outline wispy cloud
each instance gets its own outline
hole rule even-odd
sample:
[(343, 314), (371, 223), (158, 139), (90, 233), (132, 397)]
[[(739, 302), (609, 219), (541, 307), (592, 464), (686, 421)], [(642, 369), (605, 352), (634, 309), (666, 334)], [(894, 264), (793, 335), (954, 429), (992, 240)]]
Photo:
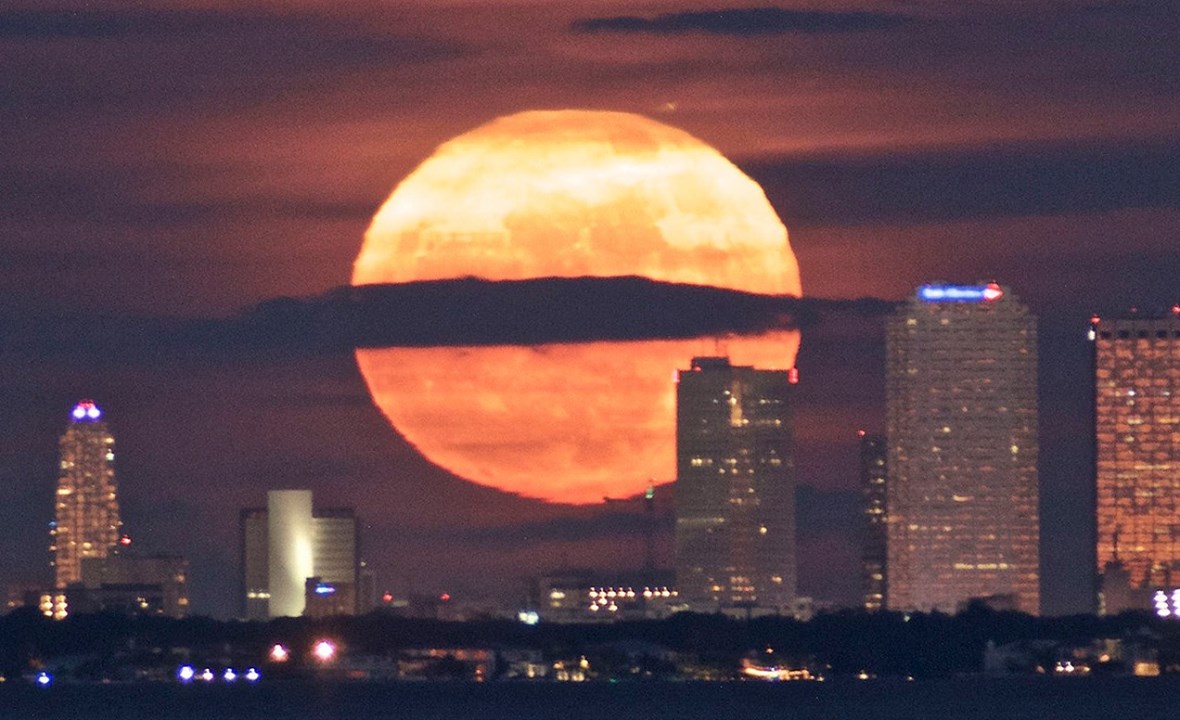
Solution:
[(698, 33), (743, 37), (765, 35), (847, 33), (892, 29), (912, 23), (915, 18), (902, 14), (862, 11), (848, 11), (844, 12), (790, 9), (777, 7), (746, 8), (692, 11), (662, 14), (651, 17), (621, 16), (582, 19), (574, 22), (572, 28), (575, 32), (592, 33), (641, 33), (667, 35)]
[[(79, 107), (116, 109), (157, 108), (173, 103), (199, 104), (210, 99), (242, 105), (272, 98), (284, 92), (340, 82), (340, 72), (372, 72), (455, 58), (469, 51), (456, 43), (425, 37), (399, 27), (393, 14), (364, 21), (299, 11), (271, 12), (255, 9), (226, 10), (122, 9), (76, 11), (31, 9), (0, 12), (0, 45), (5, 46), (14, 68), (0, 79), (8, 104), (19, 103), (22, 114), (61, 112)], [(54, 83), (29, 82), (29, 78), (51, 67), (55, 72)]]
[(282, 17), (259, 14), (234, 14), (210, 10), (91, 9), (83, 10), (48, 9), (21, 9), (0, 12), (0, 39), (91, 39), (134, 36), (173, 37), (231, 30), (248, 32)]
[(772, 201), (792, 225), (863, 224), (884, 221), (920, 221), (1094, 213), (1129, 208), (1180, 208), (1180, 143), (1171, 140), (1128, 143), (1033, 142), (873, 154), (849, 154), (751, 159), (739, 162), (764, 187)]

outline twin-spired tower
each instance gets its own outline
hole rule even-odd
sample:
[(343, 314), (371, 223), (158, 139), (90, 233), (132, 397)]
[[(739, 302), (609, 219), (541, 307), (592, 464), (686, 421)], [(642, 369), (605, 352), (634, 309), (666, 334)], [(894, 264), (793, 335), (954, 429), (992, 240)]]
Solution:
[(60, 471), (55, 500), (55, 519), (51, 529), (51, 551), (55, 587), (60, 589), (82, 581), (82, 560), (86, 558), (105, 558), (119, 540), (121, 524), (116, 493), (114, 462), (114, 438), (103, 418), (102, 410), (91, 400), (83, 400), (72, 409), (68, 430), (60, 437)]

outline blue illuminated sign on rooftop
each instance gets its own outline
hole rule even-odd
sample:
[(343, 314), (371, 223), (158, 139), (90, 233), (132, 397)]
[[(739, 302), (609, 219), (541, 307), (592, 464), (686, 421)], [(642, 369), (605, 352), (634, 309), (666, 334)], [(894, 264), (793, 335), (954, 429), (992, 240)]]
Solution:
[(990, 283), (985, 285), (923, 285), (918, 290), (918, 298), (925, 302), (948, 302), (975, 303), (992, 302), (1003, 296), (1003, 292), (997, 283)]

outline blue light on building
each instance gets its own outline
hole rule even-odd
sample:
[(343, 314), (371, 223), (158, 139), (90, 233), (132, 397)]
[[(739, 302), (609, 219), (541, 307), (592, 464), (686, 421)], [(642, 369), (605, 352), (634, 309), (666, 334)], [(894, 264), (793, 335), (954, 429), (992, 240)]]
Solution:
[(997, 300), (1003, 296), (1003, 292), (997, 283), (990, 283), (983, 285), (924, 285), (918, 288), (918, 298), (925, 302), (951, 302), (976, 303), (991, 302)]

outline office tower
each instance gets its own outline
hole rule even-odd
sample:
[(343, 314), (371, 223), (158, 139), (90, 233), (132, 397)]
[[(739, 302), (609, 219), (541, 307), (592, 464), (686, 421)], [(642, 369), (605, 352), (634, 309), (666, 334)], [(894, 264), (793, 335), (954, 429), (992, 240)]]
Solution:
[(124, 545), (120, 545), (104, 558), (85, 558), (82, 562), (82, 587), (71, 588), (67, 593), (70, 613), (101, 612), (117, 612), (136, 615), (156, 615), (183, 619), (189, 614), (188, 579), (188, 561), (181, 556), (165, 554), (141, 554)]
[(887, 584), (887, 504), (886, 442), (884, 436), (868, 434), (863, 430), (858, 432), (860, 443), (859, 476), (863, 499), (862, 588), (863, 609), (874, 613), (884, 608)]
[[(1119, 585), (1111, 578), (1122, 578), (1132, 589), (1171, 588), (1180, 586), (1180, 305), (1170, 311), (1153, 316), (1138, 313), (1125, 319), (1105, 320), (1093, 317), (1090, 333), (1094, 348), (1097, 524), (1096, 560), (1097, 570), (1105, 575), (1104, 585)], [(1114, 597), (1105, 597), (1107, 613), (1127, 609), (1126, 602), (1114, 602)]]
[(351, 509), (312, 509), (312, 492), (304, 490), (269, 491), (267, 508), (249, 508), (240, 512), (244, 614), (247, 619), (265, 619), (275, 617), (303, 615), (310, 606), (314, 614), (354, 614), (357, 608), (359, 559), (357, 518)]
[(344, 614), (356, 614), (358, 610), (360, 561), (358, 551), (358, 535), (357, 520), (352, 509), (325, 509), (315, 513), (312, 521), (313, 531), (314, 585), (307, 597), (310, 605), (315, 600), (316, 616)]
[(116, 491), (114, 465), (114, 439), (105, 423), (101, 409), (92, 400), (83, 400), (72, 409), (68, 430), (60, 437), (60, 471), (55, 500), (55, 519), (51, 528), (51, 551), (55, 587), (60, 589), (82, 581), (82, 560), (86, 558), (104, 558), (118, 541), (121, 527)]
[(677, 402), (676, 556), (677, 583), (681, 598), (694, 609), (745, 608), (786, 609), (795, 595), (795, 495), (790, 396), (795, 371), (771, 371), (733, 365), (724, 357), (694, 357), (690, 369), (678, 373)]
[(1009, 290), (993, 283), (979, 286), (923, 285), (888, 322), (886, 392), (888, 605), (891, 609), (954, 612), (976, 597), (1031, 613), (1039, 612), (1039, 557), (1036, 320)]

